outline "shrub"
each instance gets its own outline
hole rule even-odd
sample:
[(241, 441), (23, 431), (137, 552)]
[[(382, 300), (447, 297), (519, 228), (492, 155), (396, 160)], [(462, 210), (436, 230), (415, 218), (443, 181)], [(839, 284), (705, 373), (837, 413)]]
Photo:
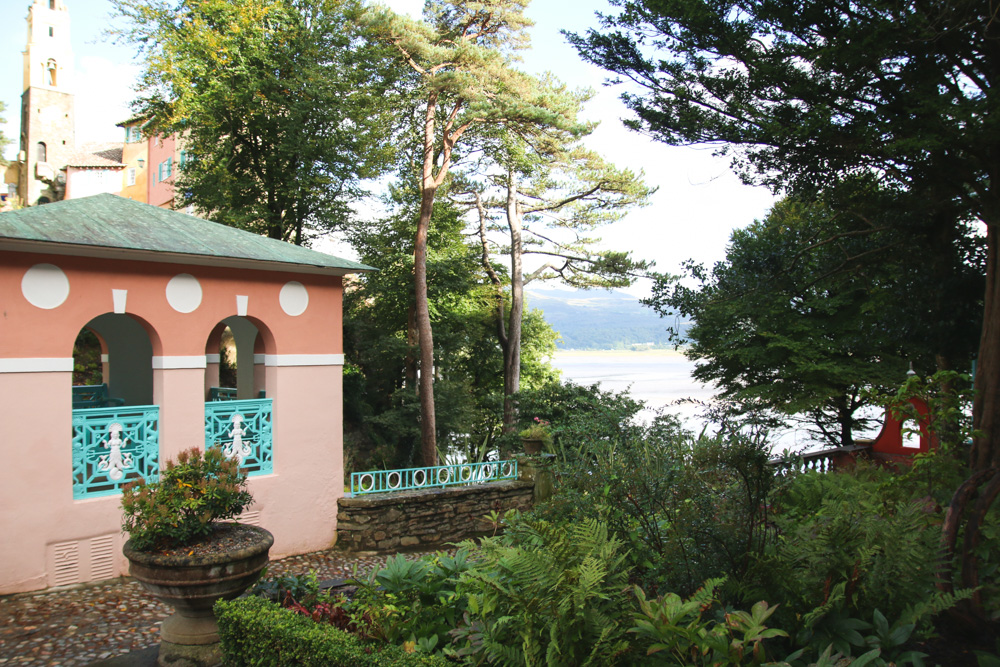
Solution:
[(624, 593), (628, 575), (621, 542), (609, 536), (606, 526), (590, 518), (569, 526), (554, 526), (544, 521), (514, 517), (502, 537), (484, 538), (480, 547), (473, 555), (477, 565), (462, 575), (458, 592), (467, 596), (467, 623), (453, 634), (459, 641), (458, 655), (496, 665), (606, 666), (624, 663), (631, 650), (625, 636), (629, 623), (632, 604)]
[(349, 605), (349, 612), (359, 632), (368, 637), (392, 643), (410, 641), (429, 652), (443, 649), (446, 643), (447, 633), (458, 625), (465, 610), (465, 598), (455, 593), (461, 574), (471, 568), (468, 549), (460, 548), (453, 557), (443, 553), (425, 556), (418, 560), (408, 560), (400, 554), (387, 560), (385, 567), (370, 573), (367, 578), (354, 581), (359, 587)]
[(306, 617), (257, 597), (247, 597), (231, 601), (220, 601), (215, 606), (224, 661), (226, 666), (282, 667), (286, 665), (298, 665), (302, 667), (327, 667), (331, 665), (346, 667), (442, 666), (450, 663), (437, 656), (408, 652), (401, 647), (383, 643), (369, 642), (329, 625), (317, 623)]
[(707, 617), (707, 612), (718, 605), (716, 589), (724, 580), (716, 579), (708, 581), (686, 601), (672, 593), (648, 601), (642, 590), (635, 588), (640, 610), (635, 616), (636, 625), (630, 630), (649, 655), (657, 654), (657, 664), (682, 666), (707, 665), (717, 666), (751, 664), (760, 665), (766, 658), (763, 641), (776, 637), (787, 637), (787, 633), (779, 629), (766, 627), (765, 623), (776, 610), (763, 601), (756, 603), (749, 612), (731, 611), (718, 620)]
[(121, 504), (123, 512), (122, 530), (129, 533), (133, 548), (140, 551), (170, 548), (187, 544), (212, 532), (212, 522), (237, 517), (254, 501), (246, 486), (246, 471), (241, 471), (237, 462), (228, 458), (218, 449), (210, 449), (204, 452), (196, 447), (179, 453), (176, 463), (169, 459), (157, 482), (141, 480), (124, 486)]
[(651, 592), (670, 591), (690, 596), (706, 579), (729, 576), (731, 589), (741, 587), (754, 560), (775, 537), (769, 518), (771, 498), (779, 481), (769, 463), (766, 445), (737, 434), (695, 438), (681, 431), (673, 420), (661, 417), (644, 429), (631, 432), (617, 441), (592, 442), (589, 457), (563, 468), (560, 491), (548, 504), (536, 508), (536, 515), (556, 523), (574, 521), (581, 513), (598, 517), (628, 546), (630, 562), (643, 585)]
[[(806, 473), (795, 478), (782, 498), (781, 512), (774, 519), (782, 537), (772, 550), (759, 560), (756, 570), (756, 587), (749, 595), (767, 595), (784, 603), (779, 615), (784, 628), (794, 631), (800, 646), (810, 645), (818, 651), (834, 642), (836, 650), (847, 654), (852, 643), (860, 638), (858, 631), (882, 625), (885, 618), (895, 620), (894, 628), (917, 623), (953, 604), (954, 600), (937, 594), (935, 584), (940, 517), (929, 512), (930, 508), (923, 502), (885, 500), (880, 491), (889, 473), (861, 466), (856, 472)], [(918, 636), (928, 627), (916, 626), (907, 630)]]

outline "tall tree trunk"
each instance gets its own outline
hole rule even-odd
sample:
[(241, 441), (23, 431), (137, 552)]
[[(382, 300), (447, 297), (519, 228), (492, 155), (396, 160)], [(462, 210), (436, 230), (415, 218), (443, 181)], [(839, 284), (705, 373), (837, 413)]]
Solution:
[(987, 225), (987, 263), (982, 330), (981, 334), (974, 387), (973, 424), (975, 429), (982, 435), (973, 439), (970, 464), (974, 472), (1000, 465), (1000, 366), (1000, 272), (997, 265), (1000, 241), (997, 223)]
[(414, 353), (419, 347), (419, 337), (416, 325), (415, 305), (411, 304), (408, 309), (407, 322), (407, 344), (408, 350), (404, 360), (404, 374), (406, 382), (406, 386), (411, 388), (416, 385), (417, 376), (418, 360)]
[(434, 362), (432, 329), (430, 320), (427, 283), (427, 241), (437, 187), (433, 174), (434, 158), (434, 124), (436, 109), (436, 98), (432, 95), (428, 101), (425, 119), (424, 142), (424, 159), (421, 180), (421, 204), (414, 249), (415, 305), (415, 317), (420, 350), (420, 365), (419, 394), (421, 413), (421, 455), (423, 466), (437, 466), (436, 421), (433, 387), (433, 368)]
[(481, 259), (483, 267), (495, 289), (495, 306), (498, 341), (502, 351), (503, 359), (504, 390), (503, 433), (511, 433), (515, 431), (517, 419), (516, 409), (507, 390), (509, 373), (507, 372), (510, 353), (511, 340), (508, 336), (505, 322), (506, 314), (502, 281), (492, 266), (486, 228), (487, 216), (481, 193), (474, 193), (476, 206), (479, 216), (479, 232), (481, 248)]
[(854, 441), (852, 427), (853, 411), (849, 405), (846, 395), (838, 405), (838, 421), (840, 429), (840, 446), (845, 447), (855, 445)]
[(520, 388), (520, 359), (522, 326), (524, 302), (524, 282), (522, 260), (522, 236), (521, 213), (518, 207), (518, 187), (515, 173), (511, 168), (508, 172), (508, 187), (506, 213), (510, 232), (511, 246), (510, 250), (511, 260), (511, 305), (507, 331), (508, 344), (504, 347), (504, 411), (503, 418), (505, 431), (513, 431), (518, 419), (517, 408), (512, 397)]

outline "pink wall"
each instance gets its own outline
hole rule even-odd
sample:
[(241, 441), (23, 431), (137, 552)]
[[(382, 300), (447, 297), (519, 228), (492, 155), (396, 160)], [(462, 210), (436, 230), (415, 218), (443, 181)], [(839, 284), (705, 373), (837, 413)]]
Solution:
[[(273, 401), (273, 474), (252, 477), (249, 483), (257, 502), (250, 510), (260, 516), (256, 522), (275, 533), (274, 557), (328, 548), (335, 539), (337, 498), (343, 496), (341, 278), (329, 276), (25, 253), (0, 252), (0, 287), (4, 312), (0, 324), (0, 438), (4, 445), (4, 465), (0, 467), (0, 583), (0, 594), (41, 589), (59, 583), (75, 583), (125, 574), (128, 566), (121, 555), (119, 495), (75, 501), (72, 494), (71, 427), (72, 343), (82, 327), (95, 316), (114, 311), (112, 289), (127, 290), (125, 313), (140, 321), (150, 334), (153, 350), (153, 398), (160, 407), (160, 462), (186, 448), (204, 445), (204, 392), (206, 384), (206, 342), (219, 321), (237, 314), (237, 295), (248, 296), (246, 315), (262, 331), (257, 343), (264, 362), (262, 382)], [(31, 304), (24, 287), (26, 271), (40, 264), (56, 265), (70, 286), (64, 302), (50, 309)], [(181, 273), (197, 278), (203, 298), (192, 312), (180, 313), (169, 304), (167, 284)], [(290, 316), (282, 306), (281, 290), (290, 280), (303, 284), (309, 302), (303, 313)]]
[[(172, 202), (174, 195), (173, 181), (178, 165), (175, 155), (176, 140), (173, 134), (167, 137), (149, 137), (148, 189), (148, 203), (160, 207), (169, 207)], [(159, 180), (159, 165), (170, 157), (174, 159), (172, 176), (162, 181)]]

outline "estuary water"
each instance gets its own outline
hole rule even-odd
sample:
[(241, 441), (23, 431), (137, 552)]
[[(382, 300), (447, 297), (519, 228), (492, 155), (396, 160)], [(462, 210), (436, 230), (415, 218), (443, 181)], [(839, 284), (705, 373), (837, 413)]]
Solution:
[[(623, 351), (586, 351), (565, 350), (556, 352), (552, 365), (562, 371), (562, 380), (584, 385), (600, 384), (602, 390), (629, 391), (633, 397), (643, 401), (648, 408), (638, 415), (646, 421), (653, 417), (655, 408), (665, 407), (666, 412), (677, 415), (688, 430), (699, 433), (705, 425), (704, 407), (684, 400), (692, 399), (703, 404), (709, 404), (715, 391), (712, 385), (701, 384), (690, 376), (696, 365), (679, 352), (671, 350), (655, 350), (639, 352)], [(773, 434), (774, 440), (772, 447), (776, 451), (788, 448), (800, 450), (817, 448), (804, 429), (791, 428)]]
[(690, 399), (709, 404), (714, 391), (712, 386), (699, 383), (690, 376), (696, 364), (674, 350), (652, 350), (640, 352), (620, 351), (558, 351), (551, 362), (561, 371), (563, 380), (585, 385), (600, 383), (602, 390), (619, 392), (628, 391), (634, 398), (644, 401), (648, 408), (640, 416), (649, 420), (654, 409), (666, 406), (668, 412), (678, 415), (689, 429), (700, 430), (704, 422), (697, 417), (703, 411), (699, 406), (688, 403), (677, 404), (681, 400)]

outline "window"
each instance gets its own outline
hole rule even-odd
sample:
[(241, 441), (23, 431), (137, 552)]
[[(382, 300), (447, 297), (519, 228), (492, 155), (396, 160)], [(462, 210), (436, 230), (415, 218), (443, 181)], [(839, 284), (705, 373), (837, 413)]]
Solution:
[(54, 28), (51, 26), (49, 26), (48, 29), (48, 35), (49, 37), (53, 37), (54, 35)]
[(47, 148), (45, 142), (37, 142), (36, 160), (39, 162), (47, 162)]
[(173, 163), (172, 156), (166, 160), (165, 165), (166, 165), (165, 172), (165, 178), (170, 178), (172, 174), (172, 167)]
[(128, 171), (127, 180), (127, 186), (134, 186), (136, 183), (136, 169), (131, 167)]
[(49, 8), (50, 10), (54, 10), (56, 9), (56, 5), (55, 0), (49, 0)]
[(179, 154), (179, 168), (183, 169), (187, 161), (187, 155), (185, 150), (181, 150)]

